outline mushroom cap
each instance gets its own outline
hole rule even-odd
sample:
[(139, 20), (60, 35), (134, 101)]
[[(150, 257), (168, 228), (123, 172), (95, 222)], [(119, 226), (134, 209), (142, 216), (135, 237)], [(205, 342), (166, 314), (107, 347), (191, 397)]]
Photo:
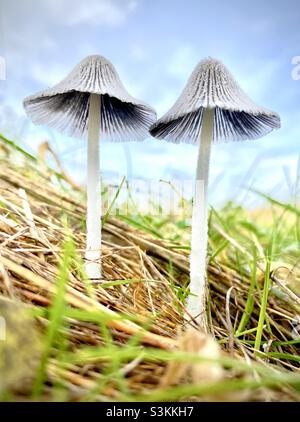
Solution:
[(101, 95), (101, 137), (113, 141), (119, 141), (142, 140), (149, 136), (148, 128), (156, 119), (156, 111), (145, 103), (134, 98), (125, 89), (112, 63), (102, 56), (94, 55), (85, 58), (60, 82), (55, 86), (28, 97), (24, 101), (24, 107), (28, 115), (35, 124), (48, 126), (75, 137), (87, 138), (89, 98), (92, 93)]
[(280, 127), (280, 118), (277, 114), (254, 103), (243, 91), (223, 63), (209, 57), (198, 64), (190, 77), (182, 93), (171, 109), (150, 128), (151, 136), (176, 143), (183, 142), (195, 144), (199, 139), (204, 109), (215, 109), (213, 136), (213, 142), (237, 141), (260, 138), (275, 129)]

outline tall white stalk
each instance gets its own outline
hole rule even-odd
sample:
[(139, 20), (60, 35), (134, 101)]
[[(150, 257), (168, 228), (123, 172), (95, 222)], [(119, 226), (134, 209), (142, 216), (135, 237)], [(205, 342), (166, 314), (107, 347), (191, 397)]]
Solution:
[(87, 181), (87, 228), (86, 251), (85, 256), (86, 260), (85, 269), (87, 275), (89, 279), (100, 279), (102, 275), (101, 270), (101, 190), (100, 167), (100, 160), (99, 143), (101, 119), (100, 120), (101, 96), (96, 94), (90, 94), (88, 122), (88, 134)]
[(207, 330), (206, 305), (207, 292), (206, 271), (206, 262), (208, 235), (208, 200), (207, 193), (208, 189), (209, 169), (211, 146), (213, 138), (214, 114), (214, 109), (204, 109), (201, 133), (200, 135), (196, 175), (194, 200), (192, 222), (192, 233), (190, 263), (190, 294), (187, 304), (187, 310), (196, 321), (201, 325), (203, 329)]

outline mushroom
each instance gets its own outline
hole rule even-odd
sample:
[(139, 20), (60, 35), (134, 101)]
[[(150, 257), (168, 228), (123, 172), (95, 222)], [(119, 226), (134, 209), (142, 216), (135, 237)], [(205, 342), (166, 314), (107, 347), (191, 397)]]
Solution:
[(114, 67), (108, 60), (101, 56), (93, 55), (84, 59), (59, 83), (52, 88), (47, 89), (24, 99), (24, 107), (28, 115), (35, 124), (45, 124), (59, 131), (78, 138), (88, 138), (87, 211), (87, 230), (85, 260), (86, 260), (85, 269), (89, 279), (101, 279), (102, 275), (101, 268), (101, 188), (99, 154), (99, 137), (112, 141), (119, 141), (142, 140), (147, 137), (149, 127), (156, 119), (156, 112), (151, 107), (128, 94), (123, 85)]
[(208, 231), (208, 201), (207, 197), (210, 155), (212, 143), (257, 139), (280, 127), (280, 118), (276, 113), (256, 105), (242, 90), (231, 74), (221, 61), (209, 58), (199, 63), (190, 77), (181, 95), (171, 109), (150, 128), (151, 135), (157, 138), (176, 143), (183, 142), (194, 144), (199, 143), (192, 222), (192, 232), (190, 262), (190, 293), (187, 303), (187, 312), (207, 331), (206, 310), (206, 262)]

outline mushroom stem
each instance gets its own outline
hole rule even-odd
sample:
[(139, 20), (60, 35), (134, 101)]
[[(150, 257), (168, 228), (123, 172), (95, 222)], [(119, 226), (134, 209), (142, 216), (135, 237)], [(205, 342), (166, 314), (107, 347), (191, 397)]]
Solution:
[(195, 187), (192, 221), (192, 233), (190, 263), (190, 296), (188, 297), (187, 310), (189, 313), (206, 332), (207, 330), (206, 301), (207, 295), (206, 270), (206, 261), (208, 234), (208, 200), (207, 193), (208, 189), (209, 167), (211, 147), (213, 137), (214, 115), (214, 109), (204, 109), (198, 154)]
[(87, 221), (86, 250), (85, 257), (86, 261), (85, 268), (86, 273), (89, 279), (101, 279), (101, 190), (100, 167), (99, 140), (100, 133), (101, 105), (101, 96), (96, 94), (91, 94), (89, 101), (88, 130), (88, 149), (87, 166), (88, 170), (87, 177)]

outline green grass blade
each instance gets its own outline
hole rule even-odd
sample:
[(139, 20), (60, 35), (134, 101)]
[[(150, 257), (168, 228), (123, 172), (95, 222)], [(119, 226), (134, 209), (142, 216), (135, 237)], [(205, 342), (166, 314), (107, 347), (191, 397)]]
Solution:
[(102, 220), (102, 227), (104, 226), (114, 206), (117, 199), (118, 198), (123, 185), (126, 179), (125, 176), (124, 176), (115, 194), (111, 203)]
[(256, 335), (254, 347), (256, 356), (259, 356), (259, 350), (260, 352), (263, 331), (266, 318), (266, 313), (268, 300), (268, 296), (271, 282), (270, 277), (270, 272), (271, 262), (269, 258), (267, 258), (266, 268), (265, 272), (264, 283), (263, 292), (260, 311), (259, 318)]
[(250, 283), (247, 298), (245, 309), (241, 319), (240, 323), (236, 332), (236, 336), (239, 336), (245, 329), (250, 319), (252, 312), (254, 308), (254, 293), (256, 284), (257, 270), (257, 252), (255, 247), (254, 249), (253, 262), (251, 263), (252, 267)]
[(52, 349), (54, 345), (62, 341), (61, 336), (61, 330), (64, 320), (65, 298), (66, 289), (68, 281), (70, 264), (74, 251), (74, 245), (72, 240), (69, 237), (65, 242), (62, 249), (62, 254), (57, 281), (56, 280), (57, 290), (55, 296), (53, 297), (53, 301), (49, 311), (49, 323), (45, 338), (44, 349), (39, 368), (37, 372), (32, 394), (34, 398), (41, 394), (46, 377), (47, 366), (49, 358), (51, 355)]

